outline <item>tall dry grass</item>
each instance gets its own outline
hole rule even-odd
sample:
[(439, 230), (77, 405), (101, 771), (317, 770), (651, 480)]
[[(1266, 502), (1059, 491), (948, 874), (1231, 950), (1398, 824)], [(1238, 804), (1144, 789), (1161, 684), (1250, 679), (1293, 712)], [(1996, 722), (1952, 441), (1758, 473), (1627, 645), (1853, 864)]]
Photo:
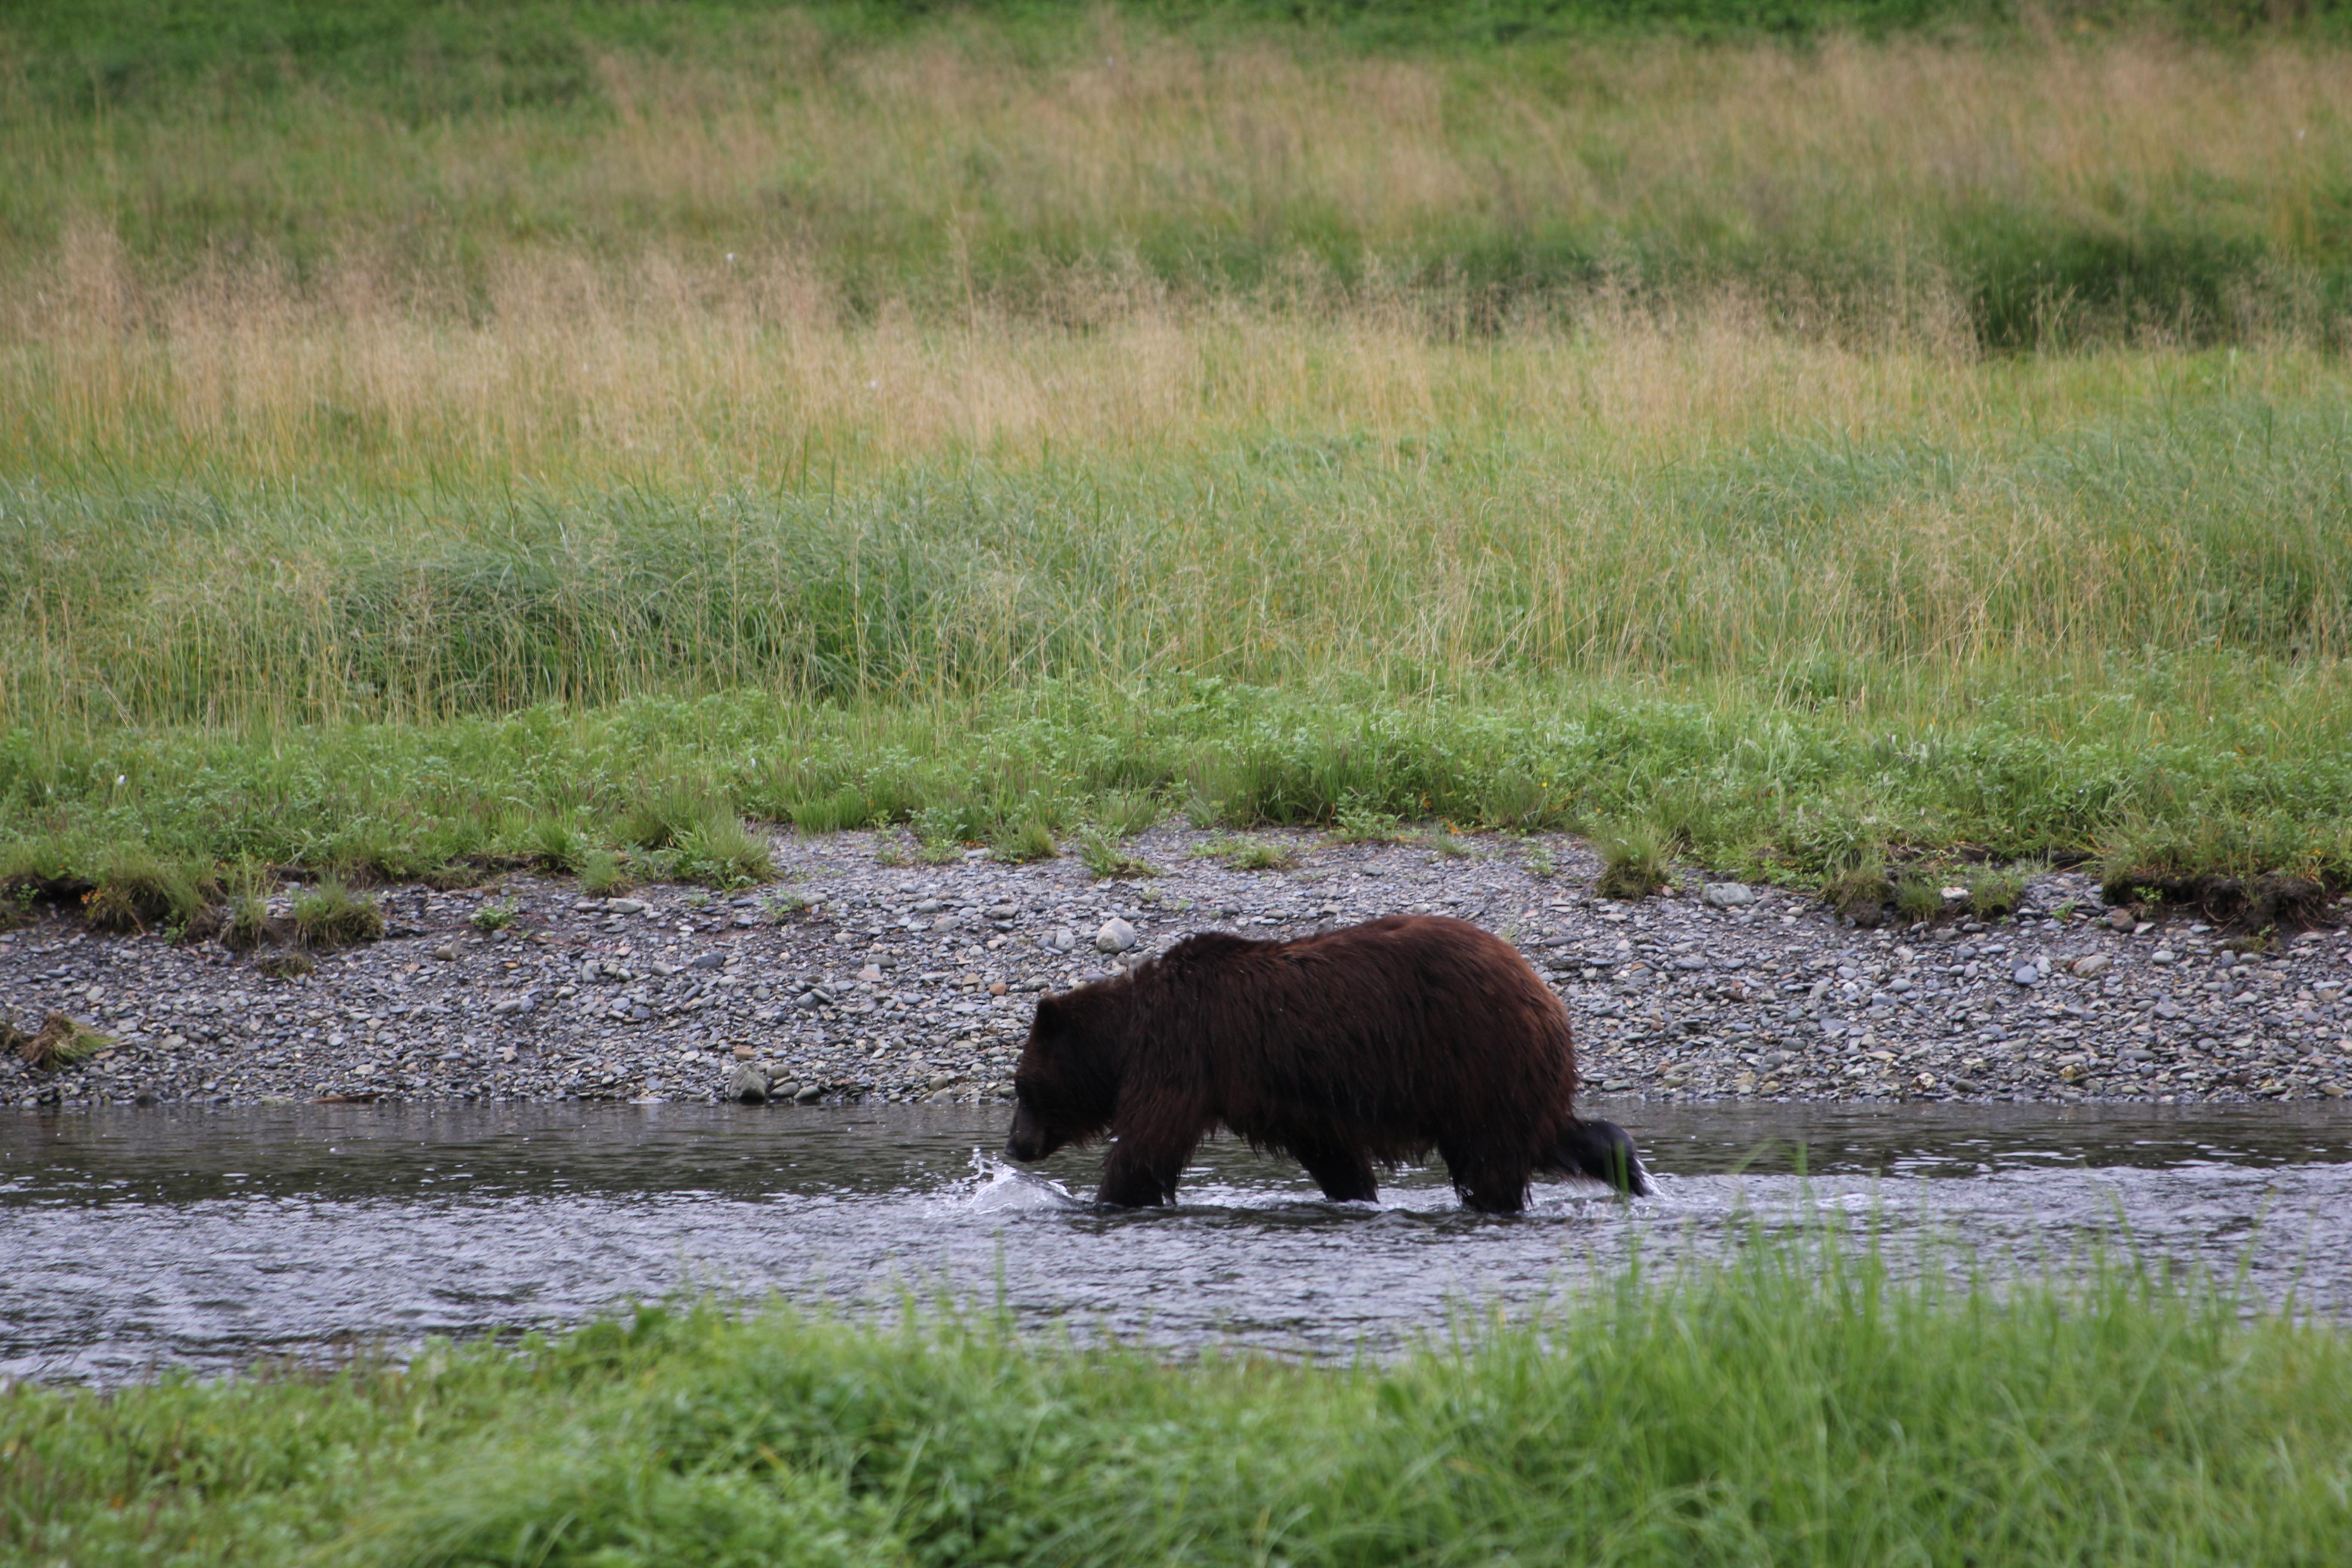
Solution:
[(163, 288), (125, 303), (154, 329), (184, 288), (236, 290), (271, 268), (321, 301), (355, 279), (410, 316), (474, 323), (560, 281), (565, 265), (618, 275), (657, 309), (669, 290), (697, 289), (730, 251), (757, 280), (733, 291), (787, 311), (950, 319), (992, 307), (1081, 326), (1128, 320), (1139, 307), (1234, 294), (1307, 305), (1403, 291), (1428, 325), (1482, 325), (1601, 291), (1744, 289), (1796, 328), (1864, 338), (1893, 326), (2011, 342), (2080, 331), (2213, 337), (2329, 330), (2341, 315), (2348, 57), (2321, 45), (2212, 49), (2143, 36), (2026, 48), (1922, 42), (1704, 48), (1661, 40), (1432, 59), (1362, 58), (1297, 40), (1216, 43), (1150, 33), (1108, 16), (1039, 60), (977, 26), (845, 49), (787, 22), (744, 33), (730, 55), (605, 54), (593, 110), (412, 121), (322, 89), (257, 113), (200, 93), (94, 123), (0, 97), (0, 319), (12, 342), (39, 335), (58, 243), (93, 225), (120, 234), (131, 274)]
[[(812, 451), (858, 470), (950, 451), (1031, 458), (1046, 451), (1184, 451), (1246, 431), (1347, 429), (1387, 440), (1469, 425), (1523, 425), (1594, 452), (1647, 453), (1756, 427), (1827, 422), (1853, 430), (1926, 417), (1964, 420), (1984, 390), (1965, 337), (1856, 350), (1773, 331), (1736, 291), (1661, 313), (1597, 300), (1580, 328), (1530, 327), (1467, 342), (1428, 333), (1403, 289), (1307, 314), (1229, 300), (1177, 304), (1139, 289), (1104, 324), (1084, 330), (981, 310), (941, 322), (894, 305), (870, 323), (844, 320), (804, 271), (660, 254), (604, 268), (571, 254), (510, 258), (485, 284), (488, 310), (478, 322), (415, 311), (364, 261), (324, 269), (298, 286), (275, 269), (209, 268), (173, 285), (142, 285), (112, 230), (79, 226), (32, 290), (44, 308), (0, 357), (0, 395), (10, 416), (0, 449), (20, 469), (105, 461), (204, 465), (257, 477), (334, 471), (386, 479), (454, 469), (544, 477), (640, 472), (703, 479), (772, 476), (804, 467)], [(2125, 361), (2087, 375), (2059, 361), (1993, 372), (2020, 395), (2065, 400)]]
[(1400, 306), (1298, 313), (1232, 301), (1143, 307), (1088, 331), (984, 312), (938, 323), (898, 310), (868, 326), (813, 307), (805, 279), (662, 260), (621, 272), (560, 258), (501, 273), (494, 312), (474, 324), (411, 314), (354, 272), (303, 291), (212, 274), (141, 300), (160, 331), (107, 315), (141, 289), (101, 230), (77, 236), (49, 334), (0, 365), (6, 423), (0, 720), (72, 712), (92, 722), (444, 713), (745, 684), (807, 693), (934, 699), (1024, 681), (1184, 670), (1265, 681), (1355, 677), (1421, 689), (1485, 676), (1569, 671), (1652, 678), (1730, 673), (1781, 684), (1822, 662), (1872, 666), (1871, 684), (1952, 691), (2021, 669), (2095, 673), (2111, 655), (2220, 647), (2277, 658), (2336, 657), (2352, 602), (2352, 549), (2340, 479), (2352, 379), (2336, 357), (2294, 346), (2196, 358), (2160, 349), (1988, 360), (1961, 343), (1853, 346), (1778, 331), (1737, 296), (1671, 314), (1632, 309), (1462, 340), (1431, 336)]

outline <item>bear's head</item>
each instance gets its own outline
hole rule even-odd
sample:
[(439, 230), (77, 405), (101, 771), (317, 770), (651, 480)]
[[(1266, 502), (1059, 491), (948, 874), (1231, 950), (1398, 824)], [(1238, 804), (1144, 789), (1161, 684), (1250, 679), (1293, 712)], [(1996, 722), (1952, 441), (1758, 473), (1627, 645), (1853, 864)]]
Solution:
[(1005, 1148), (1006, 1157), (1024, 1163), (1042, 1160), (1067, 1145), (1090, 1142), (1107, 1133), (1117, 1104), (1120, 1079), (1123, 986), (1112, 982), (1039, 999), (1029, 1037), (1014, 1074), (1016, 1110)]

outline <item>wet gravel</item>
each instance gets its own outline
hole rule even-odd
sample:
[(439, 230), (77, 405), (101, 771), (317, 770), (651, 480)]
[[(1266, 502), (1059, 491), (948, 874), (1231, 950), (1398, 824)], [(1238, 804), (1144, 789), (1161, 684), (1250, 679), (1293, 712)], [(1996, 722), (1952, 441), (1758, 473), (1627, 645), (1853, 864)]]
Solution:
[(278, 980), (217, 945), (102, 935), (57, 914), (0, 937), (0, 1005), (26, 1029), (61, 1010), (113, 1037), (111, 1049), (54, 1072), (0, 1060), (0, 1102), (29, 1107), (143, 1101), (711, 1100), (765, 1084), (775, 1102), (1004, 1099), (1035, 995), (1147, 958), (1196, 929), (1285, 937), (1399, 911), (1449, 913), (1517, 942), (1568, 1001), (1588, 1082), (1601, 1092), (1661, 1100), (2341, 1100), (2352, 1086), (2352, 942), (2336, 927), (2305, 931), (2257, 956), (2231, 951), (2230, 935), (2186, 917), (2137, 922), (2103, 906), (2093, 879), (2063, 872), (2035, 880), (2014, 919), (1859, 930), (1800, 894), (1722, 884), (1631, 904), (1596, 899), (1591, 854), (1572, 839), (1344, 846), (1309, 836), (1261, 836), (1296, 854), (1289, 870), (1238, 871), (1209, 855), (1213, 835), (1164, 828), (1130, 846), (1162, 874), (1097, 881), (1080, 860), (892, 865), (909, 847), (867, 833), (778, 841), (779, 886), (730, 896), (668, 886), (597, 900), (571, 882), (517, 876), (483, 889), (383, 890), (386, 939), (318, 958), (311, 974)]

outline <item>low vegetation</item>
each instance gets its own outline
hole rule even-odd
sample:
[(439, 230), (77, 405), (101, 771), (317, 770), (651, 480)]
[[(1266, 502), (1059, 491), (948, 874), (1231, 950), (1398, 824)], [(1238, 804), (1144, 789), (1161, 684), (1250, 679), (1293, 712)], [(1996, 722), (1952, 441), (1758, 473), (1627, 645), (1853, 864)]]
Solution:
[(327, 877), (295, 893), (290, 901), (290, 921), (294, 933), (307, 947), (331, 949), (374, 940), (384, 934), (384, 917), (373, 900), (355, 894), (338, 879)]
[(37, 1029), (28, 1035), (0, 1015), (0, 1050), (12, 1050), (35, 1070), (45, 1071), (81, 1061), (115, 1044), (112, 1038), (61, 1012), (50, 1012)]
[(745, 1321), (711, 1309), (653, 1310), (509, 1348), (427, 1346), (410, 1362), (89, 1392), (17, 1385), (0, 1395), (0, 1550), (29, 1561), (278, 1563), (639, 1565), (1285, 1563), (1429, 1564), (1559, 1560), (1673, 1566), (1696, 1562), (2143, 1563), (2242, 1568), (2331, 1561), (2352, 1531), (2352, 1344), (2340, 1331), (2242, 1310), (2229, 1296), (2109, 1268), (2077, 1283), (1965, 1283), (1937, 1268), (1907, 1278), (1854, 1244), (1759, 1239), (1738, 1262), (1570, 1291), (1528, 1325), (1488, 1324), (1394, 1361), (1311, 1366), (1217, 1352), (1178, 1365), (1143, 1351), (1024, 1337), (998, 1321), (914, 1311), (897, 1328), (855, 1328), (775, 1310)]

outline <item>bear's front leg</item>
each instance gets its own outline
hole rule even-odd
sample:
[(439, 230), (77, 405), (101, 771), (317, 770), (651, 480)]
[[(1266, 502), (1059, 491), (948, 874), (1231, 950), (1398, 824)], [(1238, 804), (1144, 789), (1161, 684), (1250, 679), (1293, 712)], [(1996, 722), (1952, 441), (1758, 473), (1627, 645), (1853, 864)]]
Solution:
[(1339, 1144), (1319, 1144), (1294, 1139), (1290, 1144), (1291, 1151), (1331, 1202), (1377, 1202), (1378, 1183), (1370, 1161), (1361, 1151)]
[(1098, 1202), (1117, 1206), (1150, 1206), (1174, 1204), (1179, 1179), (1190, 1149), (1152, 1149), (1139, 1140), (1121, 1138), (1106, 1156)]

